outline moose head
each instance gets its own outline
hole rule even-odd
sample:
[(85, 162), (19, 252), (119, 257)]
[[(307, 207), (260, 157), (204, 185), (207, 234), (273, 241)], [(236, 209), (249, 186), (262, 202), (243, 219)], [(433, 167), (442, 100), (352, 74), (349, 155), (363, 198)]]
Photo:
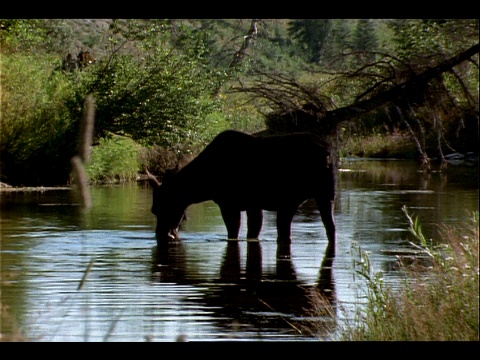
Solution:
[(149, 182), (153, 190), (153, 202), (151, 211), (157, 218), (156, 236), (158, 244), (159, 243), (166, 241), (178, 239), (179, 228), (182, 221), (186, 218), (185, 213), (186, 205), (184, 205), (178, 201), (178, 192), (175, 185), (167, 178), (175, 175), (166, 176), (161, 182), (147, 170), (146, 171)]

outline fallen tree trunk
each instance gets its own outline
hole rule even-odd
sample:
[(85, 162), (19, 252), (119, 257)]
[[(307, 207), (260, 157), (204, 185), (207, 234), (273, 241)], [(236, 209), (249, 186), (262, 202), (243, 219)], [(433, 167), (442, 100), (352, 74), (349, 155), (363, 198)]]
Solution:
[(439, 76), (443, 73), (449, 71), (455, 66), (469, 59), (480, 51), (480, 44), (477, 44), (455, 56), (419, 74), (415, 75), (406, 81), (366, 100), (360, 101), (351, 105), (326, 112), (324, 117), (321, 119), (322, 123), (327, 121), (332, 128), (339, 123), (351, 119), (380, 107), (388, 103), (396, 103), (400, 100), (407, 100), (421, 88), (424, 88), (427, 83), (433, 79)]

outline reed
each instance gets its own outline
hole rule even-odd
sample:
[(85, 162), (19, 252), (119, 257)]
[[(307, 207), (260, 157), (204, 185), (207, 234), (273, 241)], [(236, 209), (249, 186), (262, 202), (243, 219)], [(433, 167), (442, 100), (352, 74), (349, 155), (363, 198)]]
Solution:
[(479, 232), (478, 211), (470, 215), (463, 227), (440, 225), (441, 239), (427, 240), (422, 233), (420, 221), (410, 216), (406, 208), (403, 209), (409, 223), (409, 229), (414, 239), (411, 244), (423, 250), (430, 260), (428, 268), (421, 271), (414, 266), (402, 265), (406, 275), (404, 286), (400, 290), (394, 289), (386, 284), (381, 273), (373, 271), (367, 253), (359, 250), (360, 260), (356, 262), (357, 273), (365, 278), (368, 285), (367, 302), (364, 308), (358, 310), (354, 320), (343, 329), (341, 339), (351, 341), (479, 341), (479, 287), (478, 244)]

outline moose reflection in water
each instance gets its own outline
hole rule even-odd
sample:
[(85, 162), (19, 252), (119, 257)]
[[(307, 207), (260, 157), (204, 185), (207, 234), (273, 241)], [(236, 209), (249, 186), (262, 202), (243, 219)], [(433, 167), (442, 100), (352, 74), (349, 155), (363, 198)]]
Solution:
[(242, 210), (247, 212), (247, 239), (258, 239), (262, 226), (264, 210), (276, 211), (277, 241), (281, 256), (289, 253), (291, 238), (291, 224), (298, 207), (308, 199), (315, 199), (333, 252), (335, 248), (335, 237), (334, 206), (336, 187), (336, 168), (328, 146), (319, 136), (309, 133), (302, 133), (262, 137), (257, 137), (231, 130), (221, 133), (193, 160), (178, 172), (161, 184), (147, 171), (153, 189), (153, 199), (152, 212), (157, 218), (156, 237), (160, 248), (163, 242), (178, 238), (178, 230), (186, 209), (191, 204), (212, 200), (219, 206), (228, 234), (228, 239), (238, 239)]
[(250, 328), (260, 332), (269, 328), (283, 328), (293, 334), (319, 337), (329, 337), (336, 329), (336, 293), (332, 270), (334, 253), (332, 244), (328, 244), (319, 272), (318, 279), (314, 284), (303, 283), (298, 279), (290, 255), (283, 259), (277, 256), (275, 269), (262, 269), (262, 247), (259, 241), (246, 241), (246, 266), (242, 268), (239, 240), (227, 240), (222, 263), (218, 274), (206, 285), (203, 280), (191, 276), (191, 271), (186, 270), (187, 264), (184, 244), (176, 239), (168, 242), (164, 242), (154, 250), (152, 276), (154, 281), (169, 283), (174, 282), (180, 285), (191, 285), (204, 288), (203, 295), (198, 300), (213, 310), (219, 325), (227, 331), (234, 331), (241, 326), (243, 333)]

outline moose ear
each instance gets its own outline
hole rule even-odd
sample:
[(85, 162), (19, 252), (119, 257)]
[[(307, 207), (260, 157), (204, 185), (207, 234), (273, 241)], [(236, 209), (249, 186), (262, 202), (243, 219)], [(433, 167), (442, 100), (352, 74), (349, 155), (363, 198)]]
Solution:
[(161, 185), (159, 181), (146, 169), (145, 170), (145, 171), (148, 177), (149, 182), (152, 187), (152, 188), (156, 188), (160, 186)]

